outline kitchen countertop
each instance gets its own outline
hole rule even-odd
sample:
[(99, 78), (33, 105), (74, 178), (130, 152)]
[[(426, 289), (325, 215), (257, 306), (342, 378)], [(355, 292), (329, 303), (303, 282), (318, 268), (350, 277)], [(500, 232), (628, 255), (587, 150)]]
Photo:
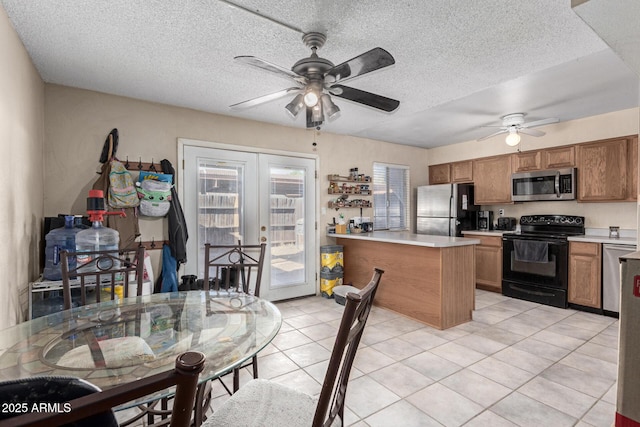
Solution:
[(586, 242), (607, 244), (630, 245), (637, 245), (637, 237), (621, 237), (616, 239), (610, 238), (606, 235), (604, 236), (600, 235), (586, 234), (584, 235), (567, 237), (569, 241)]
[(439, 248), (471, 245), (480, 244), (480, 240), (476, 239), (461, 237), (456, 237), (416, 234), (408, 232), (398, 231), (375, 231), (368, 233), (340, 234), (331, 233), (327, 234), (328, 237), (361, 240), (367, 240), (390, 243)]

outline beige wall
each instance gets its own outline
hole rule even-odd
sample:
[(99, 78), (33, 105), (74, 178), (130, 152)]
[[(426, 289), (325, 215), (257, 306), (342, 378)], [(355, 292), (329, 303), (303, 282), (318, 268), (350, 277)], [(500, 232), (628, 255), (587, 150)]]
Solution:
[[(337, 214), (334, 210), (324, 209), (331, 197), (327, 194), (328, 182), (327, 175), (334, 173), (347, 175), (351, 167), (358, 167), (361, 174), (371, 174), (374, 160), (410, 166), (412, 186), (423, 185), (428, 182), (427, 150), (372, 140), (280, 126), (141, 101), (133, 99), (55, 85), (46, 85), (45, 110), (46, 147), (45, 152), (46, 171), (44, 208), (46, 217), (64, 213), (80, 214), (84, 212), (88, 190), (97, 177), (98, 161), (105, 137), (112, 128), (118, 128), (120, 136), (117, 154), (120, 159), (135, 162), (141, 157), (143, 161), (169, 159), (177, 170), (177, 138), (184, 138), (314, 155), (319, 156), (319, 186), (318, 226), (321, 244), (327, 243), (323, 228)], [(166, 221), (141, 219), (141, 231), (145, 240), (162, 239), (166, 236)], [(360, 215), (358, 209), (342, 209), (346, 217)], [(365, 209), (363, 215), (372, 216), (371, 209)], [(315, 138), (316, 148), (312, 145)]]
[(0, 299), (2, 306), (0, 313), (0, 330), (20, 321), (23, 315), (20, 307), (19, 294), (22, 298), (22, 306), (26, 305), (26, 289), (29, 282), (36, 279), (39, 273), (38, 259), (43, 208), (43, 187), (44, 165), (43, 158), (44, 130), (43, 126), (44, 84), (10, 23), (4, 9), (0, 8), (0, 49), (3, 59), (3, 65), (0, 70), (0, 138), (3, 162), (0, 168), (0, 193), (2, 197), (2, 207), (0, 213), (0, 270), (2, 277), (0, 284)]
[[(429, 165), (496, 155), (515, 153), (519, 149), (523, 151), (629, 135), (638, 134), (640, 108), (625, 110), (536, 128), (546, 132), (545, 136), (537, 138), (525, 135), (522, 136), (522, 141), (518, 147), (509, 147), (504, 141), (504, 134), (484, 141), (469, 141), (458, 144), (429, 149)], [(615, 203), (578, 203), (571, 200), (561, 202), (532, 202), (495, 206), (487, 206), (482, 208), (494, 211), (494, 217), (498, 216), (498, 209), (503, 208), (506, 216), (518, 217), (529, 214), (560, 214), (585, 216), (587, 228), (606, 228), (611, 225), (617, 225), (628, 230), (637, 229), (637, 207), (635, 202)]]

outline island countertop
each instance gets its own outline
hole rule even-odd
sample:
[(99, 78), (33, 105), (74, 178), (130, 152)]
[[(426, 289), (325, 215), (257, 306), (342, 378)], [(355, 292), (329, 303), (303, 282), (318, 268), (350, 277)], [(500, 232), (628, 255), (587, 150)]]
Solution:
[(431, 235), (417, 234), (404, 231), (374, 231), (369, 233), (336, 234), (332, 233), (327, 234), (328, 237), (347, 239), (353, 239), (357, 240), (382, 242), (408, 245), (430, 247), (439, 248), (474, 245), (482, 243), (479, 239), (459, 237), (455, 237)]

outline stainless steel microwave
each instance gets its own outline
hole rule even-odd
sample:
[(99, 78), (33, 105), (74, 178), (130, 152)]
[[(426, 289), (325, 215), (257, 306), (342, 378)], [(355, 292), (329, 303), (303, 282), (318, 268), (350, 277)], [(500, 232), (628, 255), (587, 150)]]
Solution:
[(511, 187), (512, 201), (538, 201), (561, 200), (574, 200), (576, 197), (576, 168), (567, 168), (563, 169), (549, 170), (517, 173), (512, 174), (511, 183)]

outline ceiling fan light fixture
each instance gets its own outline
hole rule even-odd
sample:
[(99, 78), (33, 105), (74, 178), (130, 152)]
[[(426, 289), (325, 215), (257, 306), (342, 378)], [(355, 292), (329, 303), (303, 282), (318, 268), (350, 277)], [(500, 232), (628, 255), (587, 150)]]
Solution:
[(319, 100), (319, 96), (314, 89), (309, 89), (304, 95), (304, 104), (308, 107), (313, 107), (317, 105)]
[(338, 106), (334, 104), (331, 98), (328, 94), (323, 94), (321, 98), (323, 106), (325, 113), (329, 119), (331, 119), (337, 116), (340, 112), (340, 110)]
[(516, 146), (520, 143), (521, 139), (520, 135), (518, 134), (517, 130), (514, 129), (510, 129), (508, 134), (505, 140), (506, 144), (510, 146)]
[(299, 94), (294, 97), (294, 98), (290, 103), (285, 106), (285, 108), (291, 115), (291, 116), (295, 118), (304, 105), (303, 98), (303, 94)]

